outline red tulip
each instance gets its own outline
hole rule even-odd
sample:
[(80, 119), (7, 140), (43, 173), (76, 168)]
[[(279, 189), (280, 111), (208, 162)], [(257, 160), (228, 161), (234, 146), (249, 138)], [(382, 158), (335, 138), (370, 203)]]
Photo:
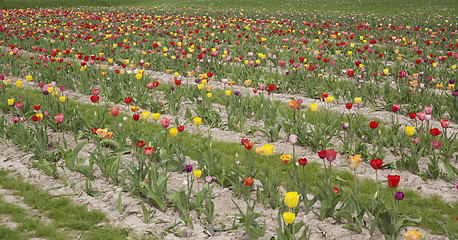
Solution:
[(434, 128), (430, 129), (430, 131), (431, 135), (435, 137), (436, 136), (440, 135), (442, 132), (437, 128)]
[(160, 82), (155, 81), (154, 83), (153, 81), (153, 87), (158, 87), (159, 83)]
[(56, 114), (55, 117), (56, 122), (59, 124), (63, 123), (64, 117), (64, 115), (62, 114)]
[(136, 121), (138, 121), (140, 117), (140, 115), (138, 114), (134, 114), (133, 116), (133, 120)]
[(334, 189), (333, 187), (333, 192), (334, 190), (335, 194), (339, 194), (340, 192), (340, 191), (336, 186)]
[(377, 128), (379, 124), (377, 123), (378, 122), (372, 121), (370, 123), (370, 128), (372, 129), (376, 129)]
[(138, 148), (142, 148), (146, 145), (144, 141), (138, 141), (136, 145)]
[(274, 91), (276, 89), (276, 85), (274, 84), (270, 84), (272, 85), (268, 85), (268, 89), (269, 93)]
[(34, 107), (33, 108), (37, 111), (40, 110), (41, 106), (41, 104), (37, 104), (39, 105), (36, 104), (32, 106)]
[(183, 132), (184, 130), (184, 126), (178, 126), (177, 129), (179, 132)]
[(370, 164), (372, 168), (376, 170), (380, 169), (383, 164), (383, 161), (380, 159), (374, 159), (370, 161)]
[(181, 80), (176, 80), (174, 81), (176, 86), (182, 85), (181, 84)]
[(94, 134), (97, 134), (97, 130), (100, 128), (94, 128), (92, 130), (91, 128), (91, 132)]
[(248, 177), (250, 178), (246, 178), (245, 177), (244, 182), (247, 187), (249, 187), (253, 184), (254, 180), (254, 178)]
[(92, 91), (93, 95), (98, 96), (100, 93), (99, 89), (96, 89)]
[(400, 104), (394, 104), (392, 107), (392, 111), (395, 112), (396, 112), (400, 110)]
[(33, 116), (32, 119), (32, 121), (37, 122), (39, 120), (38, 116)]
[(131, 104), (131, 103), (133, 99), (134, 98), (129, 97), (125, 97), (125, 102), (127, 105)]
[(90, 97), (91, 102), (96, 103), (98, 100), (99, 102), (99, 96), (93, 95)]
[(21, 109), (23, 108), (23, 103), (21, 102), (17, 102), (16, 104), (16, 108)]
[(393, 188), (398, 187), (398, 185), (400, 181), (400, 176), (398, 175), (389, 175), (387, 176), (388, 182), (389, 187)]
[(321, 99), (324, 100), (328, 97), (328, 94), (322, 94)]
[(213, 75), (213, 73), (209, 72), (207, 74), (208, 79), (209, 77), (210, 79)]
[(318, 152), (318, 156), (322, 159), (325, 159), (326, 157), (326, 155), (327, 151), (325, 150), (320, 151)]
[(415, 119), (417, 114), (415, 113), (410, 113), (409, 116), (413, 121)]
[(144, 149), (144, 152), (146, 156), (152, 156), (154, 152), (154, 148), (150, 147), (148, 147)]
[(353, 104), (352, 103), (348, 103), (344, 105), (346, 106), (345, 107), (349, 110), (352, 108)]
[(115, 107), (117, 108), (111, 108), (110, 110), (110, 114), (115, 117), (118, 115), (119, 115), (120, 109), (119, 111), (119, 107)]
[(307, 158), (300, 158), (298, 161), (298, 162), (301, 166), (305, 166), (307, 163)]

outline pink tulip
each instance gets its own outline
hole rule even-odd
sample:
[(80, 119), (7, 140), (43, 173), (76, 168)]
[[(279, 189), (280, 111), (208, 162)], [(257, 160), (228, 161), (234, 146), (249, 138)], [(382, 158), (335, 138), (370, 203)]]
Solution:
[(440, 122), (442, 127), (446, 129), (447, 128), (448, 128), (450, 124), (450, 120), (446, 119), (442, 119)]
[(330, 162), (334, 161), (336, 157), (336, 153), (337, 155), (336, 151), (332, 150), (334, 149), (330, 149), (326, 151), (326, 159)]
[(59, 124), (63, 123), (64, 119), (64, 115), (62, 114), (56, 114), (55, 117), (56, 122)]
[(163, 128), (168, 128), (168, 127), (170, 124), (170, 120), (167, 118), (163, 118), (159, 121), (161, 121), (161, 124)]
[(432, 112), (432, 106), (426, 106), (424, 111), (426, 115), (427, 114), (428, 115), (429, 113), (429, 116)]

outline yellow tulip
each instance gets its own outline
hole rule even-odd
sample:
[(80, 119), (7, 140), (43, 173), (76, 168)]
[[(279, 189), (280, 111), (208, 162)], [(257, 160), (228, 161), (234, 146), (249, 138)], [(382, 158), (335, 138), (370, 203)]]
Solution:
[(352, 55), (352, 51), (348, 51), (348, 55)]
[(202, 121), (202, 118), (198, 117), (196, 117), (193, 119), (194, 125), (198, 126), (201, 125)]
[(404, 235), (405, 239), (408, 240), (421, 240), (422, 238), (422, 232), (414, 230), (410, 229), (412, 230), (408, 230)]
[(171, 128), (169, 131), (172, 137), (176, 137), (178, 133), (178, 129), (175, 127), (176, 128)]
[(96, 134), (97, 132), (98, 137), (103, 138), (105, 137), (108, 131), (108, 129), (106, 128), (104, 129), (97, 129)]
[(245, 81), (244, 82), (245, 86), (248, 87), (251, 85), (252, 81), (251, 80), (247, 80)]
[(139, 73), (135, 75), (136, 79), (138, 80), (142, 79), (142, 77), (143, 75)]
[(41, 113), (37, 113), (36, 116), (38, 117), (38, 121), (42, 121), (43, 117), (43, 114)]
[(269, 156), (273, 154), (274, 150), (274, 146), (271, 144), (267, 144), (263, 146), (263, 150), (264, 154), (265, 155)]
[(296, 192), (287, 192), (284, 199), (285, 204), (290, 208), (295, 208), (298, 204), (300, 195)]
[(207, 93), (207, 97), (210, 98), (212, 97), (212, 93)]
[(23, 84), (23, 82), (19, 80), (17, 81), (16, 82), (16, 86), (19, 88), (21, 88)]
[(143, 111), (141, 115), (144, 120), (147, 120), (149, 118), (150, 114), (150, 112), (148, 111)]
[(66, 101), (66, 97), (64, 96), (60, 96), (59, 99), (61, 103), (62, 101), (62, 103)]
[(285, 212), (284, 211), (283, 216), (285, 223), (290, 224), (291, 224), (295, 221), (296, 215), (295, 217), (295, 213), (289, 212)]
[(26, 77), (26, 81), (29, 81), (27, 82), (31, 81), (32, 77), (31, 75), (27, 75)]
[(152, 113), (151, 115), (153, 119), (157, 121), (160, 117), (162, 115), (159, 113)]
[(56, 91), (55, 90), (52, 94), (55, 96), (58, 96), (59, 93)]
[(412, 136), (415, 132), (415, 127), (411, 126), (407, 126), (406, 129), (406, 133), (408, 136)]
[(107, 132), (105, 137), (108, 139), (111, 139), (113, 135), (113, 132)]
[(448, 86), (449, 90), (454, 90), (455, 85), (453, 84), (449, 84)]
[(325, 100), (326, 103), (333, 103), (331, 102), (335, 99), (334, 98), (333, 96), (328, 96)]
[(47, 91), (50, 93), (54, 92), (54, 87), (49, 87), (48, 86)]
[(10, 98), (12, 99), (8, 99), (8, 104), (9, 106), (13, 106), (14, 104), (14, 98)]
[(5, 80), (3, 80), (3, 82), (5, 85), (9, 85), (11, 82), (11, 80), (9, 79)]
[(312, 112), (316, 112), (318, 109), (318, 104), (316, 103), (311, 103), (309, 107)]
[(204, 84), (198, 84), (197, 86), (199, 90), (202, 90), (204, 86)]
[(359, 104), (362, 100), (362, 98), (358, 97), (356, 98), (354, 98), (354, 102), (357, 104)]
[(354, 168), (356, 168), (360, 165), (361, 161), (362, 160), (360, 155), (356, 154), (354, 156), (350, 156), (350, 166)]
[(231, 94), (231, 90), (226, 90), (225, 93), (226, 96), (230, 96)]
[(451, 68), (453, 70), (457, 69), (456, 68), (456, 65), (452, 65)]
[(383, 69), (383, 72), (386, 76), (389, 72), (389, 70), (387, 69)]
[(193, 172), (195, 177), (198, 178), (200, 178), (202, 174), (202, 171), (200, 170), (194, 170)]

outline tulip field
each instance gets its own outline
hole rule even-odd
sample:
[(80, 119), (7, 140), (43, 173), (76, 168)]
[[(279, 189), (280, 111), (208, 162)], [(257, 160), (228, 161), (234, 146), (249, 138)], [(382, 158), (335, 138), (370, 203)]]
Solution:
[[(0, 16), (0, 239), (382, 239), (458, 239), (458, 92), (456, 88), (458, 57), (458, 17), (453, 2), (438, 2), (436, 7), (425, 5), (413, 10), (392, 12), (380, 5), (383, 13), (325, 10), (309, 10), (307, 0), (296, 10), (284, 10), (264, 9), (242, 8), (226, 5), (219, 7), (212, 1), (205, 0), (195, 6), (172, 1), (172, 6), (141, 3), (142, 7), (118, 6), (52, 7), (50, 2), (39, 0), (47, 7), (21, 9), (6, 5)], [(404, 7), (416, 5), (408, 1)]]

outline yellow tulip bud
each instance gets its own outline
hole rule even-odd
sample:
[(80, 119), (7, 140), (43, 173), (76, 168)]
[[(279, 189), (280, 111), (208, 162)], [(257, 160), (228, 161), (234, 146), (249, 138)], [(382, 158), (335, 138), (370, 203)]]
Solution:
[(325, 100), (326, 103), (332, 103), (334, 99), (334, 97), (332, 96), (328, 96)]
[(26, 77), (26, 81), (29, 81), (27, 82), (31, 81), (32, 77), (31, 75), (27, 75)]
[(356, 98), (354, 98), (354, 102), (357, 104), (359, 104), (362, 100), (362, 98), (358, 97)]
[(210, 98), (212, 97), (212, 93), (207, 93), (207, 97)]
[(135, 75), (136, 79), (138, 80), (142, 79), (142, 77), (143, 75), (139, 73)]
[(62, 101), (62, 103), (66, 101), (66, 97), (64, 96), (60, 96), (59, 99), (61, 103)]
[(225, 93), (226, 96), (230, 96), (231, 94), (231, 90), (226, 90)]
[(10, 98), (12, 99), (8, 99), (8, 104), (9, 106), (13, 106), (14, 104), (14, 98)]
[(198, 84), (197, 86), (199, 90), (202, 90), (204, 85), (202, 84)]
[(19, 88), (21, 88), (23, 84), (23, 82), (19, 80), (17, 81), (16, 82), (16, 86)]

